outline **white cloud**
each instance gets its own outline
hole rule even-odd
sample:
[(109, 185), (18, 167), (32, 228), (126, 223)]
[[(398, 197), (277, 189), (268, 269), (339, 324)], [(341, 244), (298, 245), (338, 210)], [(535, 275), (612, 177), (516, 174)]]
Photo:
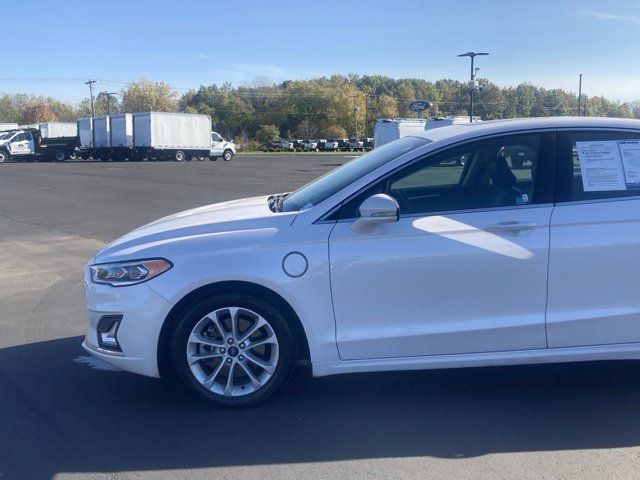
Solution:
[(640, 17), (628, 15), (620, 15), (597, 11), (591, 10), (578, 10), (576, 13), (583, 16), (592, 18), (594, 19), (610, 21), (626, 23), (637, 25), (640, 25)]

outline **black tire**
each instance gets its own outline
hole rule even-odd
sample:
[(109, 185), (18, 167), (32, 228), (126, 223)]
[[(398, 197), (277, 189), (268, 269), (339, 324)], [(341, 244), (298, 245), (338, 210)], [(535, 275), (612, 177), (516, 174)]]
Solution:
[(233, 152), (230, 150), (228, 149), (224, 151), (222, 157), (224, 161), (230, 161), (233, 157)]
[(4, 150), (0, 150), (0, 163), (5, 163), (9, 161), (10, 160), (10, 156), (8, 152)]
[(67, 156), (65, 152), (61, 150), (56, 150), (53, 155), (53, 160), (56, 162), (64, 162), (67, 158)]
[(186, 160), (186, 156), (184, 152), (182, 151), (176, 151), (173, 156), (173, 158), (175, 161), (182, 162)]
[[(222, 407), (237, 408), (253, 406), (266, 400), (282, 389), (290, 379), (295, 369), (296, 353), (296, 343), (295, 334), (286, 317), (271, 304), (260, 297), (249, 293), (221, 293), (196, 302), (184, 312), (178, 321), (172, 334), (170, 342), (170, 350), (171, 360), (178, 376), (186, 387), (199, 398), (209, 404)], [(189, 367), (186, 357), (187, 353), (187, 341), (194, 327), (202, 318), (215, 310), (232, 306), (245, 308), (255, 312), (264, 318), (272, 328), (278, 340), (278, 359), (274, 373), (264, 386), (253, 392), (242, 396), (226, 396), (212, 392), (206, 388), (197, 380)]]

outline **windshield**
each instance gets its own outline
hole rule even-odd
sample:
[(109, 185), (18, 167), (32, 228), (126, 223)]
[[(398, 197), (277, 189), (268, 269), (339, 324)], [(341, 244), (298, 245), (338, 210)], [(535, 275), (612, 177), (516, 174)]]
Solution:
[(352, 183), (392, 160), (425, 144), (430, 143), (427, 139), (415, 137), (406, 137), (396, 141), (390, 142), (331, 171), (297, 190), (285, 198), (282, 203), (282, 211), (295, 211), (307, 209), (323, 201)]

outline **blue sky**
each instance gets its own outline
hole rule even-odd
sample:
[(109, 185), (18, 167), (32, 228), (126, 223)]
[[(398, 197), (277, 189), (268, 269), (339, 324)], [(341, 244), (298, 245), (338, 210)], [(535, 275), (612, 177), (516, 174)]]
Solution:
[(49, 95), (76, 102), (87, 96), (87, 87), (81, 83), (90, 77), (101, 80), (96, 89), (118, 91), (126, 82), (143, 77), (165, 81), (177, 89), (187, 89), (210, 83), (248, 84), (259, 78), (276, 81), (340, 73), (381, 74), (394, 77), (453, 78), (464, 80), (468, 77), (468, 60), (456, 58), (457, 54), (471, 50), (491, 52), (490, 56), (479, 59), (480, 75), (504, 87), (526, 81), (549, 88), (562, 88), (576, 92), (578, 73), (584, 73), (584, 93), (626, 101), (640, 98), (640, 0), (534, 0), (446, 0), (290, 1), (238, 0), (234, 1), (92, 0), (31, 0), (27, 2), (5, 2), (2, 8), (4, 46), (0, 82), (0, 92), (22, 92)]

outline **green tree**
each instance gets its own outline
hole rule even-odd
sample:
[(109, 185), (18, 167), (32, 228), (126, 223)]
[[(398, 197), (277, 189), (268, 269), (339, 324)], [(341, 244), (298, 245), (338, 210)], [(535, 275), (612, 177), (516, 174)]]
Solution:
[(398, 116), (398, 108), (396, 99), (391, 96), (386, 94), (383, 94), (378, 97), (376, 112), (377, 118), (393, 118)]
[(262, 125), (258, 128), (256, 134), (256, 139), (261, 143), (269, 143), (275, 140), (279, 137), (279, 129), (277, 126), (270, 124)]
[(159, 111), (172, 112), (177, 111), (178, 107), (177, 95), (166, 82), (159, 82), (142, 79), (129, 83), (122, 93), (122, 109), (127, 112)]
[(537, 101), (536, 97), (537, 93), (537, 87), (527, 83), (522, 83), (516, 87), (515, 97), (516, 95), (516, 109), (518, 117), (527, 117), (531, 116), (534, 107)]
[(329, 138), (339, 139), (340, 138), (346, 138), (347, 136), (347, 131), (342, 127), (337, 125), (333, 125), (328, 127), (324, 130), (324, 137)]
[(21, 119), (21, 123), (27, 124), (45, 122), (57, 121), (59, 120), (55, 113), (47, 104), (43, 103), (39, 103), (30, 106), (24, 110)]

